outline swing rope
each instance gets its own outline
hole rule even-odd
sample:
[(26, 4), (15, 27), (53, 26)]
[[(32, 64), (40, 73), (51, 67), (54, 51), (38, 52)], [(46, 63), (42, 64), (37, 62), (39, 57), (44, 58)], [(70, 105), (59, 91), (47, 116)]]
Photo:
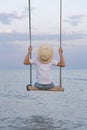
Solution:
[[(30, 47), (31, 45), (31, 7), (30, 0), (28, 0), (28, 4), (29, 8), (28, 6), (29, 10), (29, 37)], [(30, 84), (32, 87), (32, 65), (30, 63)], [(30, 60), (32, 58), (32, 54), (30, 52)]]
[[(60, 0), (60, 49), (62, 45), (62, 0)], [(62, 67), (60, 67), (60, 87), (62, 87)]]

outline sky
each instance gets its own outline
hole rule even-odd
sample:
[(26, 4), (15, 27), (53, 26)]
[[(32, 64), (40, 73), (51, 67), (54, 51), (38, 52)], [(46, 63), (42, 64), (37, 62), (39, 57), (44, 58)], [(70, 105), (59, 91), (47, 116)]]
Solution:
[[(30, 43), (29, 40), (29, 15), (28, 4), (28, 0), (0, 0), (0, 69), (22, 69), (27, 67), (23, 65), (23, 61), (27, 52), (27, 49)], [(63, 53), (65, 60), (66, 65), (65, 69), (87, 69), (87, 58), (86, 60), (87, 52), (87, 0), (62, 0), (62, 43)], [(49, 44), (53, 47), (54, 51), (54, 54), (55, 58), (59, 60), (58, 51), (58, 50), (60, 46), (60, 38), (59, 40), (60, 32), (60, 0), (31, 0), (31, 23), (32, 43), (33, 50), (32, 55), (32, 57), (35, 57), (36, 55), (37, 48), (42, 44)]]

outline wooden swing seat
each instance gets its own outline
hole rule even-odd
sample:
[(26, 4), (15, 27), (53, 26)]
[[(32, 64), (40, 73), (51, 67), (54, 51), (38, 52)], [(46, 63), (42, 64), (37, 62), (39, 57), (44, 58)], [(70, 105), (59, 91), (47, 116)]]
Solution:
[(46, 90), (37, 88), (34, 86), (27, 85), (26, 87), (27, 91), (58, 91), (63, 92), (64, 90), (64, 88), (62, 87), (56, 86), (52, 88), (48, 89), (44, 89)]

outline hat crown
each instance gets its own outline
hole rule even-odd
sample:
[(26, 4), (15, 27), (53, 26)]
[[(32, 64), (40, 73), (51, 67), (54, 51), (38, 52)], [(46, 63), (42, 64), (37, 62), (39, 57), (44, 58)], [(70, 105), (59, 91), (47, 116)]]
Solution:
[(53, 57), (53, 48), (52, 50), (51, 46), (47, 45), (43, 45), (39, 47), (41, 48), (38, 49), (38, 58), (40, 62), (47, 64), (47, 63), (51, 62), (51, 61)]
[(49, 49), (45, 47), (45, 48), (42, 49), (41, 52), (40, 56), (43, 61), (47, 61), (50, 57)]

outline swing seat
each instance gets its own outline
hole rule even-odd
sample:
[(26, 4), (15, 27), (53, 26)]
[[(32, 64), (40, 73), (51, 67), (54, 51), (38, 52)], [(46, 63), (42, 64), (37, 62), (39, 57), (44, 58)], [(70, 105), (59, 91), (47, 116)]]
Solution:
[(64, 90), (64, 88), (62, 87), (56, 86), (52, 88), (48, 89), (41, 89), (37, 88), (34, 86), (32, 86), (28, 84), (26, 87), (27, 91), (58, 91), (63, 92)]

